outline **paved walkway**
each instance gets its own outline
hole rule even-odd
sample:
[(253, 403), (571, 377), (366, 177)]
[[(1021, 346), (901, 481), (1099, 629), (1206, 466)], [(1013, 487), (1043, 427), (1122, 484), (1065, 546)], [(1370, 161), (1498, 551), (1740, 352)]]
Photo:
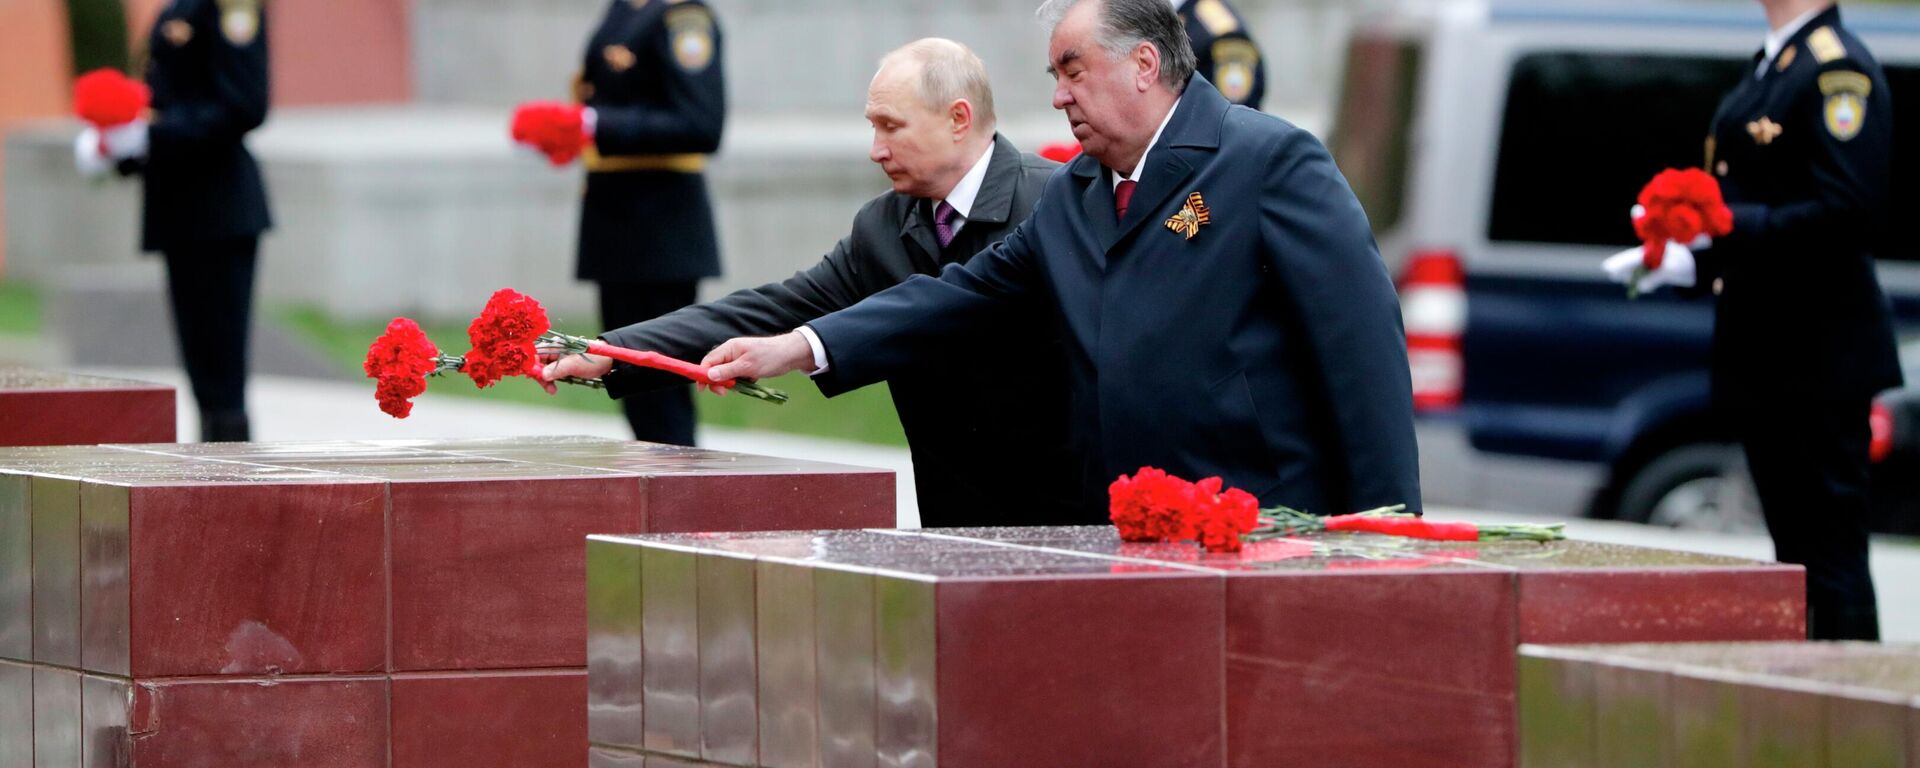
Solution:
[[(256, 375), (250, 382), (249, 399), (254, 412), (256, 439), (263, 441), (541, 435), (591, 435), (618, 438), (630, 437), (620, 417), (469, 398), (427, 396), (417, 400), (413, 414), (406, 420), (394, 420), (376, 409), (369, 384)], [(918, 525), (909, 458), (905, 449), (785, 434), (702, 427), (698, 439), (703, 446), (715, 449), (891, 469), (897, 473), (902, 527)], [(1920, 642), (1920, 542), (1884, 537), (1875, 541), (1872, 557), (1886, 640)], [(1765, 536), (1691, 532), (1609, 521), (1567, 520), (1569, 534), (1579, 539), (1770, 560), (1772, 545)], [(178, 371), (149, 368), (82, 368), (81, 372), (171, 384), (179, 391), (179, 435), (189, 440), (197, 430), (197, 416)], [(1437, 508), (1428, 511), (1438, 519), (1467, 518), (1482, 522), (1540, 521), (1525, 515)]]

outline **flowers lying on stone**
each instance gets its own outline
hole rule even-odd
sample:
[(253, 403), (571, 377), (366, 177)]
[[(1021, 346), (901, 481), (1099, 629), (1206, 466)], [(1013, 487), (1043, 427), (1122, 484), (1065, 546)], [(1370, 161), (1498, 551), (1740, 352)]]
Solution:
[(1323, 517), (1281, 506), (1261, 510), (1255, 497), (1239, 489), (1222, 489), (1222, 480), (1216, 476), (1192, 483), (1153, 467), (1143, 467), (1132, 476), (1122, 475), (1109, 486), (1109, 515), (1124, 542), (1197, 542), (1209, 552), (1239, 552), (1245, 542), (1326, 531), (1362, 532), (1431, 540), (1460, 541), (1517, 540), (1547, 541), (1565, 538), (1562, 525), (1478, 525), (1469, 522), (1431, 522), (1399, 505), (1355, 514)]

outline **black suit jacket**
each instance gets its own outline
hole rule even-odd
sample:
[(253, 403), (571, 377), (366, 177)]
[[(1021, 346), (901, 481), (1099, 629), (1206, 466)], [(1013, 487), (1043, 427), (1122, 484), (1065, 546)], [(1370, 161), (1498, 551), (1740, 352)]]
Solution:
[[(931, 527), (971, 525), (1037, 525), (1097, 522), (1075, 514), (1080, 465), (1068, 450), (1065, 369), (1058, 338), (1044, 308), (1026, 306), (967, 337), (945, 354), (935, 355), (889, 379), (890, 390), (911, 448), (922, 524)], [(966, 223), (948, 248), (939, 248), (929, 201), (889, 192), (871, 200), (855, 216), (851, 231), (819, 263), (781, 282), (737, 292), (711, 303), (689, 307), (657, 319), (605, 333), (609, 343), (695, 360), (730, 337), (780, 334), (918, 275), (932, 275), (998, 241), (1029, 215), (1056, 163), (1019, 152), (1010, 141), (996, 136), (985, 178)], [(606, 377), (613, 396), (684, 381), (654, 372), (622, 365)], [(822, 390), (830, 397), (853, 387), (822, 380)]]
[(1901, 382), (1888, 302), (1877, 281), (1873, 259), (1888, 227), (1893, 111), (1889, 88), (1879, 65), (1861, 42), (1841, 26), (1838, 8), (1831, 8), (1802, 27), (1758, 78), (1750, 70), (1719, 106), (1710, 135), (1707, 168), (1717, 176), (1736, 223), (1731, 233), (1700, 252), (1697, 285), (1703, 290), (1720, 280), (1712, 361), (1714, 400), (1725, 409), (1769, 408), (1791, 403), (1862, 401)]
[(144, 174), (143, 250), (162, 251), (214, 241), (256, 237), (271, 225), (267, 196), (256, 162), (243, 144), (244, 135), (263, 124), (270, 104), (266, 20), (258, 2), (221, 3), (214, 0), (174, 0), (162, 10), (149, 37), (150, 55), (145, 74), (155, 115), (150, 128), (148, 158), (136, 168)]
[[(576, 96), (598, 114), (592, 151), (599, 157), (620, 158), (707, 154), (718, 150), (726, 113), (720, 28), (710, 9), (700, 0), (678, 2), (611, 0), (606, 16), (589, 41)], [(582, 205), (576, 277), (601, 282), (688, 282), (720, 274), (717, 240), (710, 201), (703, 173), (653, 168), (595, 171), (591, 161)]]
[(1359, 203), (1318, 139), (1278, 118), (1232, 104), (1196, 73), (1149, 155), (1124, 219), (1116, 221), (1111, 172), (1084, 153), (1054, 175), (1033, 215), (997, 245), (934, 278), (918, 277), (809, 324), (824, 344), (832, 368), (821, 376), (849, 386), (889, 377), (962, 348), (956, 334), (991, 323), (1034, 300), (1046, 304), (1064, 331), (1074, 439), (1093, 460), (1083, 482), (1087, 519), (1105, 516), (1108, 484), (1117, 476), (1151, 465), (1193, 480), (1215, 475), (1262, 500), (1322, 514), (1421, 502), (1407, 354), (1398, 301)]

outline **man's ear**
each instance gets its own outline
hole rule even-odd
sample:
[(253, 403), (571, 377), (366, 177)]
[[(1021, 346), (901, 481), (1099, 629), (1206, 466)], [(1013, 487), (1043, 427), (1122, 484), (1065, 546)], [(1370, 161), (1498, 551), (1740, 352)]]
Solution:
[(949, 119), (951, 136), (956, 143), (962, 141), (970, 133), (974, 120), (973, 109), (969, 101), (965, 99), (957, 99), (948, 106), (947, 113)]
[(1137, 89), (1141, 92), (1147, 92), (1159, 79), (1161, 60), (1160, 53), (1152, 43), (1143, 41), (1132, 50), (1131, 60), (1136, 66), (1135, 79)]

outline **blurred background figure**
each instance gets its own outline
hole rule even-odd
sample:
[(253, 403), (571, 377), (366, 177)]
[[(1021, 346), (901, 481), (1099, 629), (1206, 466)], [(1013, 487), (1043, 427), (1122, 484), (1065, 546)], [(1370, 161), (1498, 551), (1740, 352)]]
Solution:
[(1260, 110), (1266, 87), (1261, 51), (1247, 30), (1243, 17), (1225, 0), (1171, 0), (1184, 24), (1198, 61), (1197, 71), (1209, 80), (1232, 103)]
[[(591, 142), (583, 157), (588, 173), (580, 215), (577, 278), (598, 283), (601, 328), (619, 328), (654, 318), (694, 303), (699, 279), (719, 276), (719, 248), (704, 173), (706, 155), (718, 150), (726, 111), (719, 28), (710, 9), (701, 0), (611, 0), (605, 17), (590, 38), (574, 98), (586, 105), (584, 123)], [(695, 417), (689, 384), (628, 395), (620, 401), (637, 440), (692, 446)]]
[(255, 267), (260, 235), (271, 225), (266, 191), (254, 160), (242, 140), (265, 121), (269, 103), (267, 39), (260, 0), (173, 0), (162, 8), (150, 32), (145, 80), (152, 97), (149, 114), (99, 132), (88, 128), (76, 145), (76, 161), (84, 174), (113, 162), (122, 173), (143, 175), (142, 249), (164, 255), (170, 304), (180, 352), (200, 414), (201, 441), (247, 441), (251, 435), (245, 395)]
[(1839, 9), (1829, 0), (1760, 0), (1771, 29), (1754, 65), (1722, 100), (1706, 142), (1705, 168), (1718, 179), (1734, 220), (1730, 234), (1668, 249), (1669, 258), (1646, 279), (1716, 296), (1711, 370), (1713, 401), (1744, 449), (1779, 561), (1806, 565), (1809, 632), (1816, 639), (1879, 639), (1877, 611), (1868, 560), (1869, 402), (1878, 392), (1903, 384), (1888, 303), (1874, 272), (1875, 252), (1885, 248), (1892, 151), (1892, 102), (1883, 70), (1864, 44), (1842, 25)]

